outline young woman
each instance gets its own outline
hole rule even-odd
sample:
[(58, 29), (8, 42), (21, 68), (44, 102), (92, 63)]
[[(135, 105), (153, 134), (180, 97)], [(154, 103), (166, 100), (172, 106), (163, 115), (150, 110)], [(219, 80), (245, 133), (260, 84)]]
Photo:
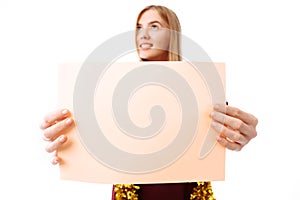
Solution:
[[(179, 21), (175, 13), (166, 7), (160, 6), (148, 6), (141, 11), (137, 18), (136, 33), (136, 41), (137, 51), (141, 61), (181, 61), (181, 54), (180, 35), (181, 29)], [(127, 184), (120, 184), (114, 185), (112, 198), (113, 200), (126, 199), (157, 200), (174, 199), (178, 200), (197, 199), (214, 199), (211, 187), (210, 182), (200, 182), (196, 183), (179, 183), (157, 184), (143, 184), (139, 185)], [(239, 109), (231, 106), (226, 106), (225, 110), (220, 108), (219, 106), (215, 106), (214, 110), (211, 116), (213, 120), (212, 127), (221, 135), (216, 139), (220, 144), (229, 149), (239, 151), (253, 138), (257, 136), (256, 129), (258, 121), (254, 116)], [(71, 114), (68, 109), (61, 109), (47, 114), (44, 119), (41, 125), (43, 132), (43, 136), (49, 143), (46, 148), (46, 152), (55, 152), (61, 146), (67, 142), (67, 137), (62, 133), (74, 125), (74, 119), (70, 118)], [(60, 162), (59, 157), (55, 154), (51, 163), (56, 164)], [(225, 122), (223, 125), (223, 119)]]

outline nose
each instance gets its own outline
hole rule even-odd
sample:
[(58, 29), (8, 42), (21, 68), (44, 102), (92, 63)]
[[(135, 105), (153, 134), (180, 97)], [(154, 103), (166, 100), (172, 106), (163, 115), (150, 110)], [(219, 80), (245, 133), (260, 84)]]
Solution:
[(139, 35), (140, 39), (150, 39), (149, 30), (148, 28), (144, 28), (141, 30), (140, 31)]

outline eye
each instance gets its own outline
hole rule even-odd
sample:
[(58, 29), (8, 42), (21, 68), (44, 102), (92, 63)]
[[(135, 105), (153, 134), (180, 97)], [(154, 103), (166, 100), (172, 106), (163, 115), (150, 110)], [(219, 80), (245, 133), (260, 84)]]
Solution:
[(142, 30), (142, 28), (139, 24), (137, 27), (136, 25), (136, 30), (138, 31)]
[(154, 30), (158, 30), (159, 28), (159, 26), (154, 24), (152, 26), (151, 24), (151, 29)]

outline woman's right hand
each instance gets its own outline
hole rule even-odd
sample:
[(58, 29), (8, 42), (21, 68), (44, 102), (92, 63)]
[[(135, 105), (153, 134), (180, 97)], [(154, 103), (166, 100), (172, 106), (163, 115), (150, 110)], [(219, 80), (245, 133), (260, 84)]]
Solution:
[(74, 126), (74, 121), (72, 117), (71, 112), (67, 109), (61, 109), (54, 111), (47, 114), (44, 118), (40, 126), (40, 127), (43, 131), (43, 139), (48, 142), (48, 143), (45, 149), (48, 153), (54, 153), (53, 156), (52, 161), (51, 161), (54, 165), (59, 163), (59, 158), (57, 155), (57, 149), (63, 145), (67, 140), (68, 139), (66, 135), (64, 135), (68, 129)]

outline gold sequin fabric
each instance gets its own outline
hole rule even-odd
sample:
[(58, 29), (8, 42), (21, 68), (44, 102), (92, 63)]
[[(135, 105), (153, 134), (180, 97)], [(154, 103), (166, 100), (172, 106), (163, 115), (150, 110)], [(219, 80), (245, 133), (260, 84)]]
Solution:
[(115, 184), (114, 187), (115, 196), (115, 200), (138, 200), (138, 196), (137, 191), (138, 189), (139, 191), (140, 187), (133, 184)]
[(211, 182), (197, 182), (197, 186), (193, 188), (192, 194), (190, 196), (190, 200), (216, 200), (213, 195), (212, 187), (211, 186)]
[[(139, 200), (138, 194), (138, 190), (141, 188), (139, 186), (132, 184), (115, 184), (114, 186), (115, 200)], [(190, 200), (216, 200), (213, 195), (212, 187), (211, 186), (211, 182), (197, 182), (197, 186), (194, 187), (192, 192), (190, 195)]]

